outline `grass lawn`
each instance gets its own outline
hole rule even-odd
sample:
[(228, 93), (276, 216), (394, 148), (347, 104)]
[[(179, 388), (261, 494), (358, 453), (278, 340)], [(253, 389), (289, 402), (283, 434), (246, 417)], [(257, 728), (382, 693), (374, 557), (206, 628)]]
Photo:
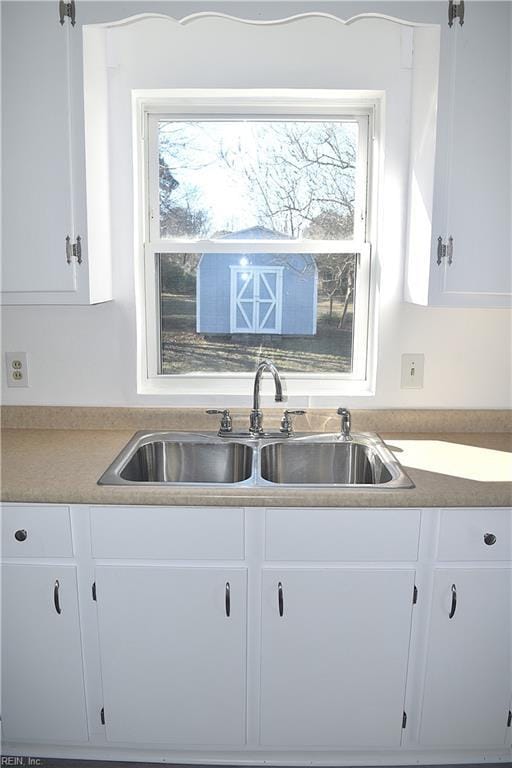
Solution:
[(286, 336), (262, 334), (210, 335), (196, 333), (196, 307), (195, 296), (164, 293), (162, 297), (162, 374), (227, 371), (234, 372), (253, 372), (261, 358), (270, 357), (281, 371), (305, 373), (310, 372), (344, 373), (351, 371), (352, 331), (352, 305), (348, 310), (343, 329), (337, 328), (342, 310), (336, 303), (332, 318), (329, 318), (329, 300), (319, 300), (317, 330), (316, 336)]

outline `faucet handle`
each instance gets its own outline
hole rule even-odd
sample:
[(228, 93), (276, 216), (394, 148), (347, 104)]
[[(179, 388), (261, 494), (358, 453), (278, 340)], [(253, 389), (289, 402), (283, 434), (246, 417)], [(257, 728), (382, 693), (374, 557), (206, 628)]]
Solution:
[(220, 423), (219, 433), (218, 431), (219, 436), (232, 432), (232, 418), (228, 409), (207, 409), (205, 414), (212, 415), (223, 415)]
[(292, 417), (295, 415), (305, 415), (306, 411), (301, 409), (292, 410), (288, 409), (285, 409), (281, 420), (280, 431), (288, 435), (289, 436), (293, 434), (293, 421)]

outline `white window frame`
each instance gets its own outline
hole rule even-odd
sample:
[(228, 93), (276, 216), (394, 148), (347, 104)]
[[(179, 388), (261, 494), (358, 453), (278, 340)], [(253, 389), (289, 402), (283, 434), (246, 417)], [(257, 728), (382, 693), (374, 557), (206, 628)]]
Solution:
[[(273, 253), (324, 253), (357, 254), (358, 261), (354, 311), (354, 353), (351, 373), (286, 373), (289, 394), (303, 395), (312, 391), (345, 394), (373, 394), (371, 361), (375, 358), (372, 329), (374, 325), (373, 300), (375, 296), (375, 270), (372, 264), (372, 248), (370, 242), (375, 237), (375, 166), (373, 148), (379, 105), (377, 98), (337, 96), (329, 97), (323, 92), (311, 92), (311, 97), (278, 94), (262, 97), (234, 95), (222, 90), (222, 95), (209, 96), (207, 91), (181, 98), (176, 90), (172, 95), (134, 97), (137, 132), (137, 166), (142, 184), (138, 198), (138, 211), (141, 290), (139, 294), (140, 342), (139, 390), (144, 393), (163, 394), (240, 394), (242, 381), (252, 382), (253, 373), (196, 372), (183, 374), (160, 374), (161, 342), (160, 338), (158, 254), (235, 252), (256, 253), (266, 249)], [(150, 182), (150, 168), (158, 168), (158, 123), (160, 119), (215, 121), (258, 119), (263, 120), (356, 120), (359, 125), (358, 158), (363, 159), (358, 166), (356, 177), (357, 192), (354, 239), (346, 241), (216, 240), (160, 239), (158, 173), (153, 177), (157, 183)]]

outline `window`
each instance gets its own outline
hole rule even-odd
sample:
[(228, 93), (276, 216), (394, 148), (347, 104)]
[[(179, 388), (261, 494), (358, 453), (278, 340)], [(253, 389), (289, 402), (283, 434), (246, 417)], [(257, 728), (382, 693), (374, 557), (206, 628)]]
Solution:
[(366, 379), (370, 274), (370, 247), (368, 242), (369, 138), (373, 111), (367, 107), (316, 109), (309, 103), (263, 106), (238, 99), (236, 104), (215, 102), (205, 105), (167, 103), (144, 107), (145, 133), (146, 206), (144, 228), (147, 363), (149, 379), (211, 377), (252, 374), (260, 360), (269, 356), (290, 379), (321, 377), (361, 381)]

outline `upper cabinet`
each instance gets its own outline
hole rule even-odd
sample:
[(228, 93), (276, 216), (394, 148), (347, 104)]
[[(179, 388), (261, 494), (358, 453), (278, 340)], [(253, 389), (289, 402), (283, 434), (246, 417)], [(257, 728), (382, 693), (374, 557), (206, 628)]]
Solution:
[[(251, 88), (336, 89), (386, 95), (385, 176), (380, 219), (392, 243), (403, 230), (403, 180), (396, 186), (393, 174), (405, 172), (410, 157), (408, 221), (404, 300), (432, 306), (509, 307), (512, 299), (511, 218), (511, 3), (493, 2), (466, 4), (465, 24), (447, 27), (447, 3), (407, 3), (413, 18), (402, 24), (370, 17), (348, 25), (316, 17), (282, 25), (236, 25), (236, 46), (224, 45), (226, 55), (209, 67), (218, 50), (221, 30), (231, 42), (234, 20), (201, 18), (177, 27), (175, 20), (144, 15), (135, 23), (118, 25), (128, 12), (122, 3), (77, 3), (77, 22), (59, 24), (58, 3), (7, 3), (2, 6), (3, 123), (4, 191), (2, 299), (5, 304), (91, 304), (112, 299), (110, 218), (116, 231), (116, 247), (121, 254), (133, 251), (133, 153), (132, 120), (125, 91), (117, 102), (121, 88)], [(305, 38), (323, 41), (306, 60), (303, 55)], [(83, 25), (97, 27), (85, 39), (86, 70), (83, 65)], [(195, 55), (184, 68), (177, 52), (195, 50)], [(149, 54), (133, 56), (136, 42), (142, 40)], [(350, 45), (373, 53), (367, 56), (349, 55)], [(386, 244), (379, 252), (383, 262), (389, 257)], [(237, 60), (243, 50), (244, 67), (232, 66)], [(169, 30), (173, 31), (176, 45), (168, 45)], [(247, 55), (253, 50), (253, 76)], [(120, 51), (130, 53), (120, 66)], [(390, 11), (383, 2), (381, 14)], [(208, 33), (213, 22), (216, 35)]]
[(2, 304), (85, 304), (101, 302), (111, 298), (110, 262), (107, 239), (104, 248), (89, 248), (86, 211), (86, 184), (85, 180), (81, 29), (78, 24), (73, 28), (68, 18), (61, 26), (58, 15), (58, 3), (31, 3), (29, 15), (25, 3), (5, 3), (2, 9), (2, 67), (4, 72), (2, 104), (3, 150), (3, 229)]
[[(510, 3), (491, 2), (466, 4), (466, 19), (462, 27), (457, 18), (451, 30), (444, 19), (442, 31), (437, 120), (437, 137), (431, 242), (428, 253), (421, 250), (426, 239), (423, 231), (419, 242), (421, 215), (409, 220), (408, 257), (405, 283), (406, 301), (437, 306), (484, 307), (507, 307), (512, 303), (511, 208), (511, 34)], [(424, 191), (421, 181), (421, 160), (412, 156), (410, 199)], [(412, 88), (425, 91), (425, 81), (417, 77)], [(423, 52), (414, 50), (415, 57)]]

